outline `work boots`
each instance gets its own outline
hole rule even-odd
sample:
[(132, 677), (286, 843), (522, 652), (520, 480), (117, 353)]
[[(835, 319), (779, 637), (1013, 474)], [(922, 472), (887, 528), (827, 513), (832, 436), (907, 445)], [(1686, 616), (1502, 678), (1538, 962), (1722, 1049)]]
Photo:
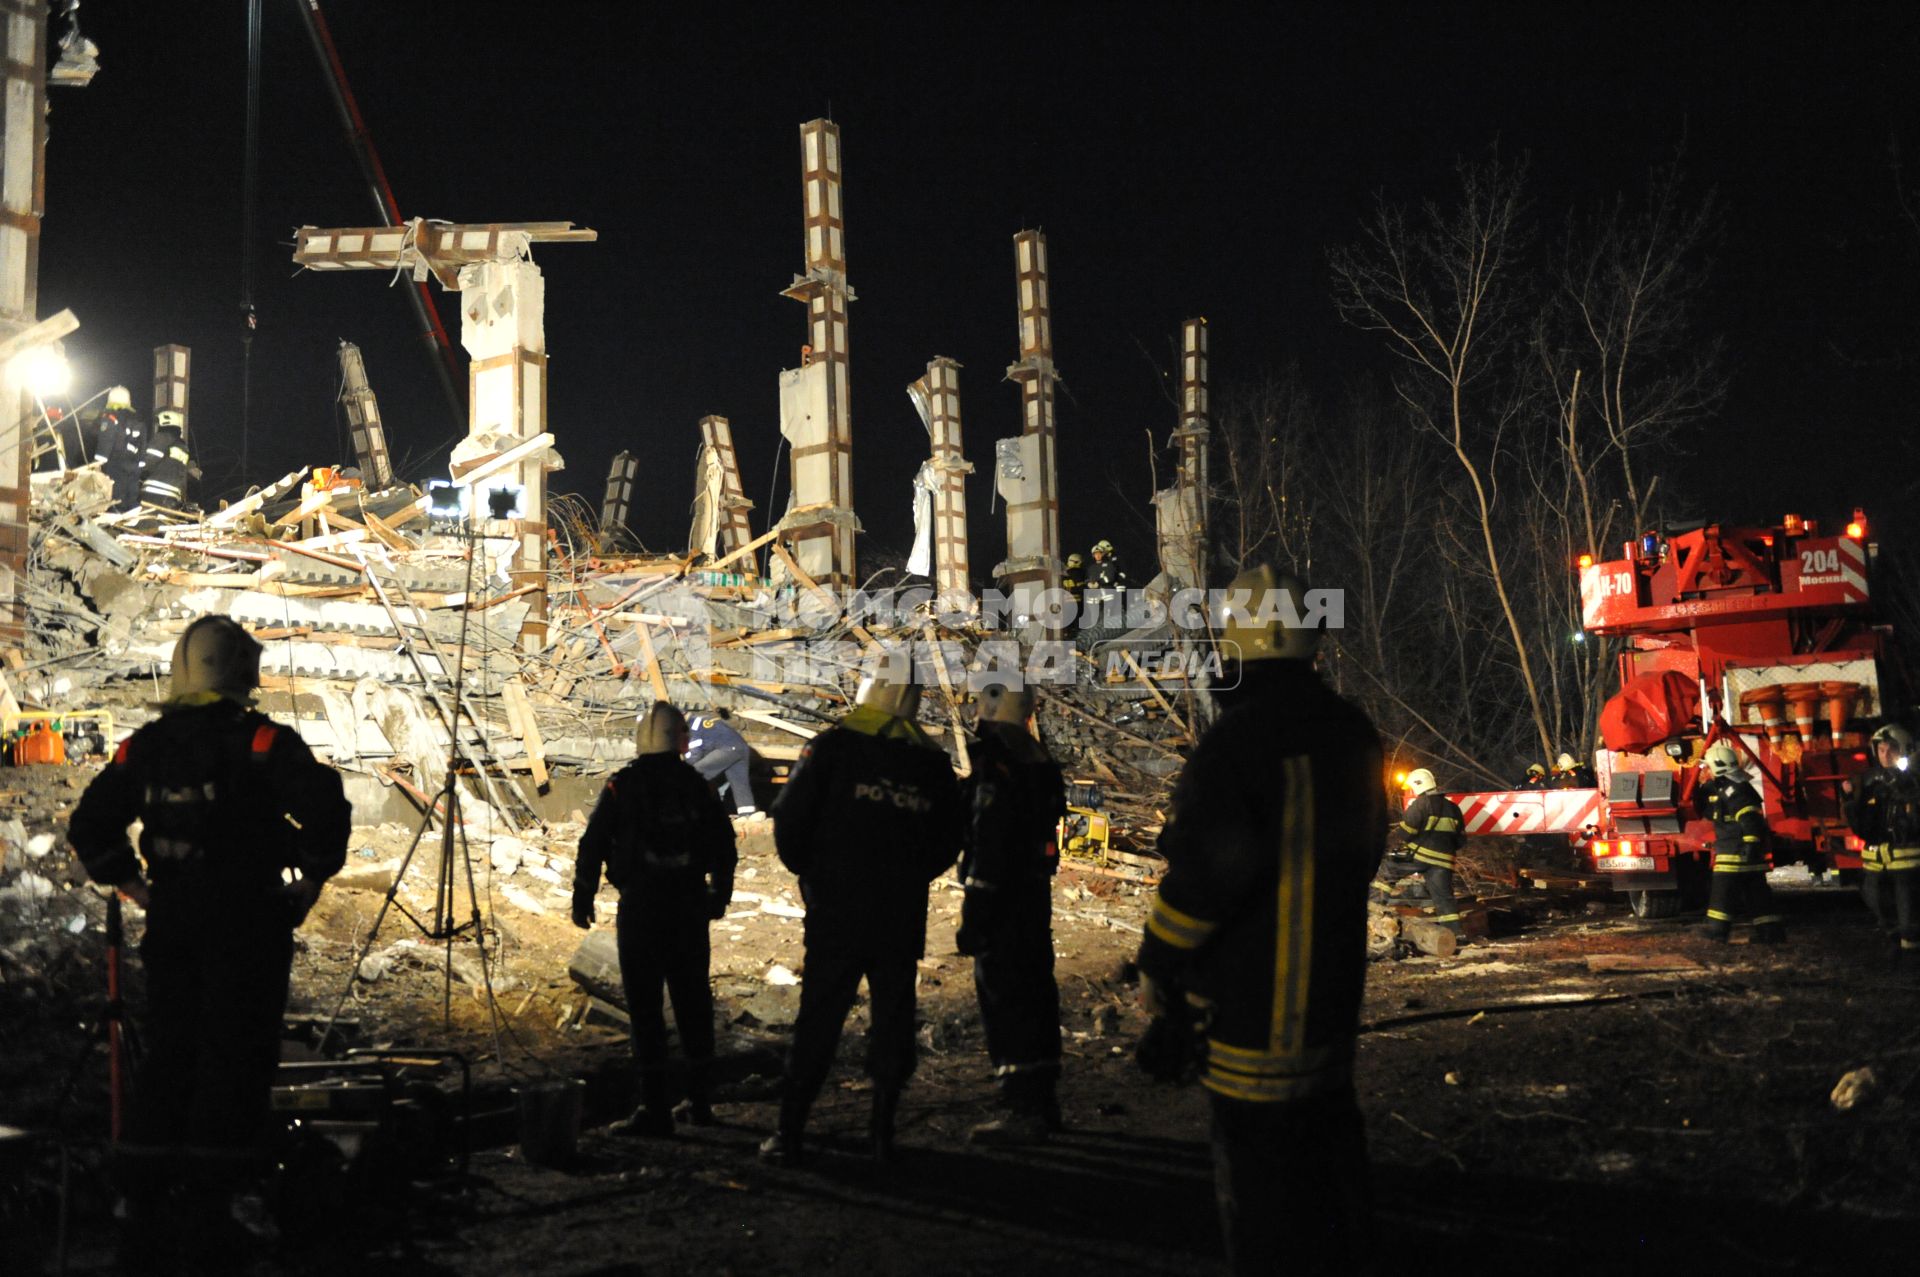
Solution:
[(629, 1117), (613, 1123), (609, 1128), (609, 1134), (628, 1138), (669, 1137), (674, 1134), (674, 1120), (667, 1098), (667, 1080), (663, 1070), (654, 1069), (643, 1071), (640, 1081), (640, 1103)]
[(707, 1064), (696, 1061), (690, 1063), (687, 1080), (687, 1096), (673, 1111), (676, 1120), (697, 1127), (710, 1127), (718, 1124), (711, 1106)]
[(1060, 1111), (1055, 1092), (1057, 1074), (1051, 1070), (1008, 1074), (1003, 1081), (1003, 1096), (1010, 1111), (1008, 1115), (971, 1127), (968, 1137), (970, 1143), (990, 1147), (1012, 1147), (1044, 1142), (1052, 1132), (1062, 1129)]
[(775, 1166), (792, 1167), (800, 1164), (803, 1159), (803, 1133), (811, 1101), (789, 1095), (782, 1100), (778, 1129), (775, 1134), (761, 1143), (758, 1152), (761, 1160)]

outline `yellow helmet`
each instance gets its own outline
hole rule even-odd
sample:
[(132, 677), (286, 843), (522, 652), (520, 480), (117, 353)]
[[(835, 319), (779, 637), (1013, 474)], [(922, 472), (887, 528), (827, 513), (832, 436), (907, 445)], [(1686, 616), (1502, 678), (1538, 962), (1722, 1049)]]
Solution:
[(114, 386), (109, 389), (107, 393), (104, 407), (106, 411), (131, 411), (132, 407), (130, 391), (124, 386)]
[(1320, 639), (1320, 629), (1298, 624), (1307, 587), (1302, 580), (1263, 564), (1240, 573), (1228, 587), (1229, 606), (1219, 624), (1219, 646), (1223, 658), (1243, 663), (1264, 660), (1305, 660), (1311, 657)]
[(1744, 770), (1732, 745), (1723, 740), (1716, 742), (1707, 749), (1702, 760), (1714, 778), (1719, 779), (1742, 775)]
[(1075, 552), (1068, 555), (1065, 561), (1065, 569), (1069, 571), (1083, 570), (1085, 565), (1085, 558), (1080, 552)]
[(1405, 784), (1406, 790), (1417, 797), (1437, 788), (1437, 781), (1430, 769), (1420, 768), (1408, 774)]
[(259, 685), (262, 647), (240, 624), (225, 616), (209, 615), (193, 621), (181, 635), (174, 648), (171, 663), (172, 694), (175, 699), (192, 694), (209, 692), (237, 700), (246, 700)]
[(636, 729), (636, 753), (641, 756), (670, 754), (677, 755), (682, 752), (682, 745), (687, 733), (687, 722), (681, 712), (668, 701), (657, 701), (641, 716)]
[(1555, 769), (1561, 771), (1571, 771), (1576, 765), (1576, 761), (1570, 754), (1562, 752), (1555, 760)]
[(1094, 544), (1091, 548), (1093, 553), (1098, 554), (1112, 554), (1114, 551), (1114, 545), (1108, 540), (1102, 539)]

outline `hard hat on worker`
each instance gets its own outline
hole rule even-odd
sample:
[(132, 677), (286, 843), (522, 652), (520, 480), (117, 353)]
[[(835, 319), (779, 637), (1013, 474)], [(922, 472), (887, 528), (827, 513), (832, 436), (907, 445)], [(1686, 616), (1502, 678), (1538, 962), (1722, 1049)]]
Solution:
[(1065, 561), (1065, 568), (1069, 571), (1083, 570), (1085, 566), (1085, 559), (1082, 554), (1075, 552), (1069, 554)]
[(175, 700), (204, 692), (244, 702), (260, 684), (261, 645), (238, 623), (225, 616), (208, 615), (193, 621), (177, 640), (172, 657), (172, 695)]
[(1302, 621), (1306, 586), (1300, 579), (1263, 564), (1243, 572), (1229, 584), (1217, 622), (1221, 658), (1244, 663), (1266, 660), (1306, 660), (1312, 657), (1320, 637), (1320, 627)]
[(107, 391), (105, 403), (105, 411), (131, 411), (132, 403), (129, 389), (124, 386), (114, 386)]
[(1915, 738), (1911, 732), (1898, 724), (1888, 723), (1876, 730), (1871, 737), (1871, 743), (1876, 746), (1885, 743), (1890, 744), (1901, 757), (1908, 757), (1913, 751)]
[(1530, 777), (1537, 776), (1543, 776), (1547, 774), (1547, 769), (1543, 764), (1537, 763), (1532, 763), (1526, 769), (1526, 775)]
[(978, 695), (978, 721), (1006, 723), (1023, 727), (1034, 711), (1035, 697), (1032, 688), (1001, 683), (983, 687)]
[(1114, 546), (1110, 541), (1103, 539), (1096, 542), (1092, 547), (1092, 551), (1096, 556), (1101, 555), (1111, 555), (1114, 551)]
[(911, 720), (917, 715), (922, 689), (916, 678), (911, 650), (902, 647), (886, 651), (872, 669), (862, 680), (856, 692), (856, 704), (863, 707), (876, 708), (893, 717)]
[(1574, 759), (1570, 754), (1562, 752), (1556, 759), (1555, 764), (1556, 771), (1570, 771), (1577, 765)]
[(1432, 771), (1426, 768), (1419, 768), (1408, 774), (1405, 784), (1406, 790), (1417, 797), (1437, 788), (1437, 781)]
[(185, 421), (184, 414), (176, 409), (167, 409), (159, 412), (156, 417), (156, 423), (158, 427), (163, 429), (170, 428), (184, 430)]
[(686, 719), (678, 709), (668, 701), (657, 701), (641, 716), (636, 729), (636, 753), (641, 756), (662, 755), (678, 755), (683, 752), (688, 732)]
[(1735, 777), (1743, 774), (1744, 770), (1739, 761), (1738, 756), (1731, 744), (1723, 740), (1715, 743), (1706, 750), (1702, 761), (1716, 779)]

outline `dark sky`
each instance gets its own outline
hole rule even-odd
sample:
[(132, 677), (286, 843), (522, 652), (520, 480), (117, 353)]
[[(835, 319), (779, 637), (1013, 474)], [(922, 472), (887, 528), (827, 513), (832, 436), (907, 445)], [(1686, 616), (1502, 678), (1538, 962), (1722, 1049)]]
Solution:
[[(1634, 19), (1613, 6), (1584, 18), (1463, 5), (1420, 17), (1353, 6), (1318, 15), (1171, 7), (1163, 18), (1107, 6), (901, 6), (881, 17), (811, 19), (809, 5), (683, 18), (681, 6), (326, 0), (325, 9), (404, 213), (463, 221), (565, 219), (600, 231), (599, 243), (535, 249), (546, 276), (551, 425), (569, 464), (555, 484), (599, 500), (609, 456), (624, 446), (643, 456), (634, 527), (655, 550), (683, 544), (700, 415), (730, 415), (762, 528), (777, 438), (775, 378), (804, 340), (802, 307), (778, 294), (801, 265), (798, 123), (828, 113), (844, 130), (857, 504), (873, 541), (906, 548), (909, 482), (926, 443), (903, 389), (936, 353), (961, 360), (976, 566), (996, 560), (1004, 534), (987, 509), (991, 439), (1017, 431), (1012, 234), (1032, 224), (1049, 233), (1068, 542), (1112, 536), (1137, 564), (1150, 558), (1146, 431), (1163, 440), (1174, 419), (1156, 375), (1185, 316), (1210, 317), (1216, 390), (1296, 358), (1329, 393), (1387, 362), (1375, 339), (1341, 327), (1328, 300), (1326, 247), (1352, 238), (1376, 188), (1408, 198), (1446, 194), (1454, 158), (1490, 144), (1528, 153), (1541, 210), (1634, 190), (1684, 136), (1693, 178), (1718, 190), (1727, 218), (1705, 317), (1727, 339), (1732, 390), (1720, 422), (1698, 440), (1691, 479), (1728, 490), (1702, 502), (1736, 518), (1890, 505), (1907, 491), (1913, 363), (1889, 362), (1920, 340), (1920, 236), (1899, 218), (1888, 141), (1915, 142), (1916, 25), (1876, 6), (1839, 18), (1763, 6)], [(144, 408), (151, 346), (172, 340), (194, 347), (194, 425), (212, 470), (232, 478), (239, 423), (245, 5), (89, 0), (82, 12), (104, 69), (87, 90), (53, 92), (41, 282), (41, 313), (72, 305), (84, 325), (67, 343), (79, 394), (124, 380)], [(295, 276), (289, 261), (291, 228), (375, 220), (291, 0), (267, 0), (251, 481), (345, 456), (335, 397), (337, 338), (362, 345), (396, 456), (415, 455), (414, 478), (441, 471), (453, 433), (400, 293), (378, 274)]]

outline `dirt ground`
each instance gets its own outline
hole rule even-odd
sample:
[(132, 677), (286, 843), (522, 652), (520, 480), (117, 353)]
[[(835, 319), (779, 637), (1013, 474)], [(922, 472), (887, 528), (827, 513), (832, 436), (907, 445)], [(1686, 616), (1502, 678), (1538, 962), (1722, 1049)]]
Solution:
[[(753, 1152), (774, 1121), (773, 1081), (798, 992), (785, 980), (802, 966), (797, 894), (762, 832), (745, 838), (735, 908), (714, 929), (714, 983), (723, 1025), (719, 1126), (664, 1141), (618, 1141), (599, 1129), (632, 1102), (624, 1032), (585, 1006), (565, 967), (582, 935), (567, 921), (563, 884), (475, 868), (496, 909), (495, 1019), (478, 990), (473, 944), (458, 940), (447, 1027), (445, 957), (395, 911), (384, 920), (346, 1009), (362, 1043), (454, 1047), (476, 1061), (482, 1143), (465, 1178), (450, 1177), (358, 1210), (261, 1272), (667, 1274), (1208, 1272), (1219, 1269), (1203, 1091), (1148, 1082), (1130, 1058), (1143, 1023), (1119, 969), (1136, 947), (1148, 896), (1111, 878), (1065, 872), (1056, 891), (1056, 943), (1066, 1036), (1065, 1134), (1032, 1150), (988, 1151), (967, 1145), (966, 1130), (994, 1113), (969, 966), (952, 952), (959, 891), (937, 886), (921, 983), (921, 1066), (901, 1112), (899, 1164), (881, 1173), (862, 1154), (868, 1096), (858, 1071), (863, 1012), (849, 1023), (839, 1072), (814, 1114), (819, 1156), (798, 1171), (762, 1167)], [(1779, 888), (1793, 931), (1786, 947), (1714, 946), (1690, 934), (1697, 921), (1640, 922), (1605, 894), (1525, 893), (1494, 917), (1494, 942), (1456, 957), (1376, 963), (1370, 971), (1357, 1073), (1377, 1179), (1376, 1245), (1387, 1266), (1488, 1273), (1663, 1271), (1843, 1272), (1908, 1254), (1920, 1211), (1919, 970), (1892, 962), (1852, 892), (1802, 879)], [(18, 912), (0, 928), (0, 1121), (64, 1133), (70, 1148), (71, 1270), (108, 1271), (104, 1198), (94, 1171), (103, 1121), (104, 1055), (83, 1055), (97, 1009), (97, 901), (63, 889), (54, 903), (88, 918), (70, 944), (22, 943)], [(293, 1008), (324, 1016), (340, 993), (383, 899), (378, 891), (331, 889), (300, 935)], [(508, 1085), (561, 1075), (587, 1078), (587, 1129), (565, 1170), (530, 1165), (516, 1148)], [(46, 1159), (0, 1198), (7, 1271), (53, 1271)], [(418, 853), (401, 897), (418, 911), (431, 902), (436, 847)], [(357, 830), (356, 860), (386, 862), (410, 830)], [(1877, 1081), (1848, 1112), (1829, 1100), (1842, 1075), (1870, 1066)]]

